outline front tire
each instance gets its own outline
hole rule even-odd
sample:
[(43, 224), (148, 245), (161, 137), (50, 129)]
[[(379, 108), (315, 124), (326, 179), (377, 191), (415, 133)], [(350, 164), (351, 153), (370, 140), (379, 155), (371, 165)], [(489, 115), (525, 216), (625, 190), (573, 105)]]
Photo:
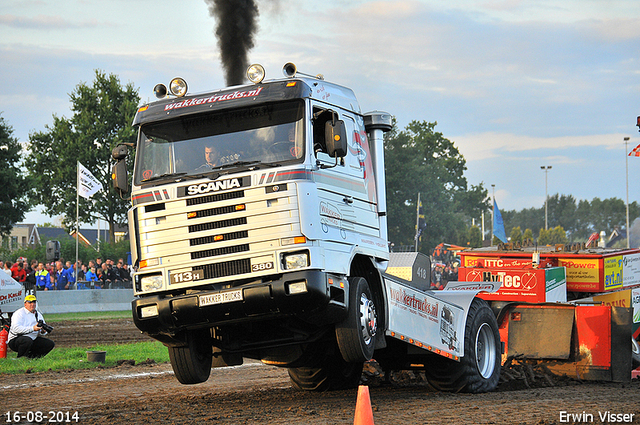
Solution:
[(211, 335), (209, 329), (205, 329), (194, 331), (188, 331), (186, 336), (187, 342), (187, 346), (177, 347), (168, 347), (170, 360), (175, 375), (179, 382), (183, 384), (196, 384), (204, 382), (209, 378), (212, 364), (212, 354)]
[(437, 389), (444, 391), (478, 393), (491, 391), (496, 388), (500, 377), (501, 355), (501, 345), (496, 318), (486, 301), (475, 297), (470, 307), (465, 327), (465, 342), (464, 355), (459, 362), (439, 356), (432, 361), (427, 369), (426, 374), (430, 384)]
[(362, 363), (371, 359), (375, 348), (378, 321), (376, 308), (370, 287), (365, 279), (361, 277), (354, 277), (349, 279), (349, 309), (347, 318), (341, 323), (336, 326), (336, 338), (340, 352), (345, 361), (349, 363)]
[(293, 387), (298, 390), (320, 392), (332, 390), (338, 390), (354, 388), (359, 384), (362, 373), (363, 363), (350, 363), (345, 361), (337, 351), (326, 354), (322, 362), (316, 366), (289, 368), (288, 371)]

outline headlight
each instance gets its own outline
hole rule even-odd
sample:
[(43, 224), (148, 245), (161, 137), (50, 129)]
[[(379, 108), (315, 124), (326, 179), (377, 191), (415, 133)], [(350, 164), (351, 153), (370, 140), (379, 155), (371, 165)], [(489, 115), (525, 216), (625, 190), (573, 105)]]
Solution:
[(171, 93), (177, 97), (181, 97), (185, 95), (187, 92), (187, 84), (185, 80), (179, 77), (177, 77), (172, 80), (171, 80), (169, 88), (170, 88)]
[(261, 82), (264, 79), (265, 75), (265, 71), (263, 67), (261, 65), (257, 64), (252, 64), (247, 70), (247, 77), (252, 83), (257, 84)]
[(284, 265), (286, 270), (292, 270), (301, 268), (308, 267), (309, 264), (308, 253), (304, 252), (305, 253), (286, 254), (284, 258)]
[(161, 99), (167, 96), (167, 87), (163, 84), (158, 84), (154, 87), (154, 91), (156, 98)]
[(306, 282), (304, 281), (300, 281), (302, 282), (297, 282), (288, 284), (289, 291), (288, 291), (290, 295), (298, 294), (307, 292)]
[(142, 307), (140, 309), (140, 317), (143, 318), (153, 317), (158, 316), (158, 306), (154, 304), (154, 305)]
[(164, 288), (163, 287), (163, 279), (162, 275), (153, 275), (149, 276), (145, 276), (141, 278), (141, 287), (142, 291), (152, 291)]

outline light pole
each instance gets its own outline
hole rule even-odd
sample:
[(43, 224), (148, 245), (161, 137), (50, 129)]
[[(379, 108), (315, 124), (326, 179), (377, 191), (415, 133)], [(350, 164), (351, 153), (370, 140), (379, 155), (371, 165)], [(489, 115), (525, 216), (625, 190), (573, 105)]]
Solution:
[(547, 177), (548, 171), (553, 167), (551, 166), (542, 166), (540, 167), (545, 173), (545, 230), (548, 230), (548, 182)]
[(495, 210), (494, 212), (495, 202), (495, 184), (492, 184), (492, 193), (493, 191), (492, 198), (492, 213), (491, 218), (492, 216), (491, 235), (491, 244), (493, 244), (494, 232), (494, 225), (495, 217), (494, 219)]
[(628, 147), (627, 147), (630, 137), (624, 137), (625, 148), (626, 182), (626, 229), (627, 249), (631, 248), (630, 247), (629, 232), (629, 211), (628, 178)]

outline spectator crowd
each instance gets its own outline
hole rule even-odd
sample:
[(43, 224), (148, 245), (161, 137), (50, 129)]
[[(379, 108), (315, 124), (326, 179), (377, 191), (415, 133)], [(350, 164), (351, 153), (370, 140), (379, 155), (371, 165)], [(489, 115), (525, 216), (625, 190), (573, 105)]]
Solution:
[(132, 288), (131, 269), (121, 257), (116, 263), (109, 258), (103, 262), (100, 257), (85, 264), (80, 260), (76, 263), (62, 259), (51, 263), (32, 260), (29, 264), (25, 258), (19, 258), (15, 263), (4, 261), (4, 271), (17, 281), (24, 284), (26, 291), (85, 289), (103, 289)]

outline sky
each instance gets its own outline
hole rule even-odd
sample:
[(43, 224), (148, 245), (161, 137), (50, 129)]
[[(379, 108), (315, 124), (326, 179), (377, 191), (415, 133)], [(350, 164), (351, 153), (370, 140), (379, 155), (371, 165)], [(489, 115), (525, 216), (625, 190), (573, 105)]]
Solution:
[[(327, 80), (353, 88), (364, 112), (381, 109), (394, 115), (401, 129), (413, 120), (437, 122), (436, 130), (455, 143), (467, 163), (466, 178), (470, 185), (484, 184), (502, 211), (544, 207), (545, 195), (571, 195), (577, 200), (616, 198), (626, 200), (627, 166), (629, 202), (640, 202), (640, 157), (625, 156), (640, 142), (636, 119), (640, 114), (640, 2), (636, 0), (389, 0), (300, 0), (293, 2), (258, 0), (258, 30), (248, 59), (265, 67), (268, 79), (282, 76), (282, 65), (293, 61), (301, 73), (323, 74)], [(26, 143), (31, 132), (44, 131), (55, 116), (71, 118), (69, 95), (79, 83), (92, 84), (96, 69), (117, 75), (123, 84), (133, 83), (143, 102), (153, 100), (153, 86), (179, 75), (188, 81), (190, 93), (225, 87), (224, 77), (214, 31), (216, 22), (209, 14), (206, 0), (3, 0), (0, 15), (0, 114), (14, 128), (13, 136)], [(40, 210), (28, 213), (24, 223), (54, 222)], [(624, 137), (630, 137), (625, 151)]]

